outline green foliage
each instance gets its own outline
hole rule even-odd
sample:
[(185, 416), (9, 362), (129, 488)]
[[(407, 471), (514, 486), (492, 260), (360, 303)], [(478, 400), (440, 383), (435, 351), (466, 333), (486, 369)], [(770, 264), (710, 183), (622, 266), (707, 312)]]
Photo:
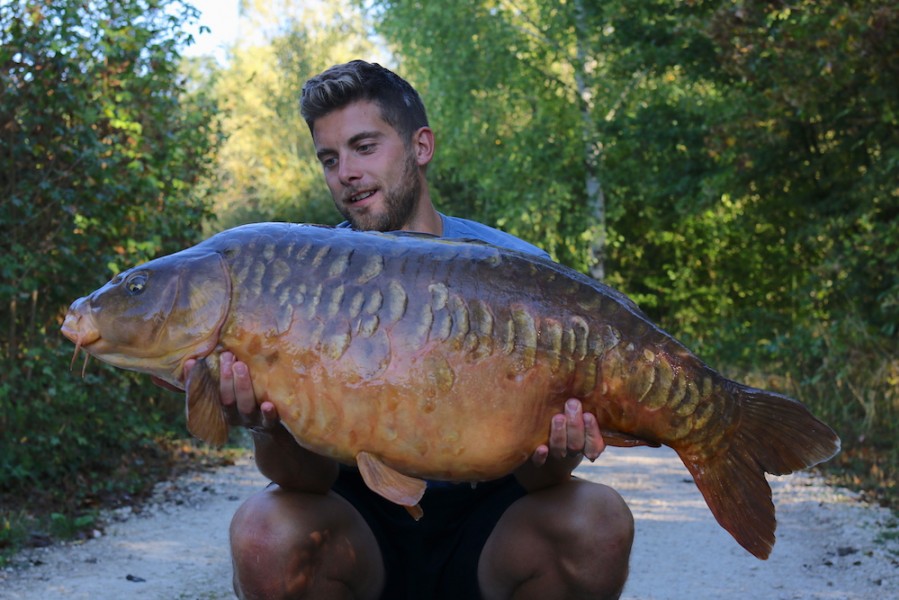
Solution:
[(68, 303), (104, 283), (112, 274), (157, 254), (171, 252), (197, 240), (200, 221), (209, 216), (203, 183), (220, 137), (211, 100), (201, 89), (188, 91), (179, 70), (179, 50), (187, 41), (180, 24), (197, 16), (192, 8), (178, 1), (113, 0), (90, 2), (7, 2), (0, 5), (0, 209), (0, 226), (6, 234), (0, 242), (0, 493), (5, 499), (53, 495), (74, 505), (142, 486), (142, 458), (157, 452), (153, 439), (170, 431), (183, 431), (178, 400), (145, 381), (107, 368), (82, 380), (68, 370), (73, 348), (58, 331)]
[[(783, 373), (770, 384), (795, 394), (833, 422), (847, 440), (849, 458), (876, 447), (884, 482), (899, 480), (896, 383), (899, 306), (899, 127), (899, 10), (888, 0), (769, 2), (655, 0), (644, 2), (485, 0), (448, 6), (400, 0), (360, 2), (377, 10), (379, 31), (395, 45), (400, 68), (423, 93), (437, 137), (438, 151), (432, 175), (442, 208), (501, 226), (550, 250), (556, 258), (586, 272), (602, 257), (607, 281), (634, 297), (650, 315), (717, 366), (744, 373)], [(603, 190), (605, 221), (595, 210), (588, 183), (592, 172)]]
[[(584, 149), (589, 137), (581, 119), (582, 99), (575, 76), (585, 68), (575, 57), (575, 5), (534, 2), (501, 3), (487, 1), (456, 3), (451, 7), (436, 3), (394, 1), (371, 3), (383, 10), (377, 29), (399, 47), (400, 70), (420, 91), (428, 108), (431, 125), (437, 136), (437, 153), (430, 175), (438, 205), (446, 211), (493, 224), (539, 244), (565, 262), (584, 268), (589, 266), (585, 260), (592, 238), (584, 228), (591, 211), (584, 186), (586, 175)], [(596, 23), (590, 22), (585, 29), (596, 30)]]
[[(850, 465), (863, 484), (895, 498), (899, 471), (896, 324), (899, 191), (896, 187), (899, 146), (894, 116), (899, 102), (897, 69), (899, 13), (889, 2), (802, 2), (789, 5), (750, 2), (737, 4), (723, 3), (693, 26), (704, 35), (716, 61), (666, 60), (670, 67), (646, 79), (645, 91), (623, 107), (606, 163), (607, 185), (613, 206), (614, 282), (630, 290), (668, 327), (717, 363), (749, 373), (783, 373), (783, 377), (760, 382), (796, 395), (834, 425), (844, 439), (844, 454), (835, 464)], [(657, 57), (658, 50), (650, 47), (646, 56)]]
[(231, 49), (229, 64), (218, 71), (213, 90), (226, 114), (223, 125), (228, 135), (218, 165), (223, 186), (213, 197), (218, 220), (214, 225), (217, 229), (255, 221), (286, 221), (334, 224), (340, 220), (324, 182), (307, 127), (299, 112), (299, 100), (303, 83), (310, 77), (336, 63), (371, 54), (375, 45), (366, 37), (365, 24), (360, 15), (340, 1), (314, 14), (301, 12), (298, 1), (282, 0), (274, 16), (269, 16), (262, 1), (244, 5), (244, 25), (251, 27), (246, 37), (256, 41), (238, 43)]
[(785, 272), (800, 274), (798, 284), (810, 316), (826, 319), (860, 310), (869, 324), (894, 337), (899, 311), (895, 301), (899, 287), (895, 269), (899, 240), (896, 220), (899, 215), (899, 138), (895, 110), (899, 103), (899, 69), (895, 60), (899, 54), (899, 11), (891, 2), (803, 2), (787, 8), (753, 3), (739, 13), (721, 12), (708, 28), (719, 49), (722, 72), (739, 81), (728, 92), (727, 111), (714, 129), (719, 143), (709, 147), (733, 174), (728, 182), (735, 193), (758, 198), (757, 214), (786, 229), (782, 244), (792, 249)]
[(83, 515), (73, 518), (61, 513), (54, 512), (50, 516), (50, 530), (53, 536), (64, 539), (70, 539), (78, 532), (82, 531), (91, 526), (97, 521), (95, 515)]
[[(122, 375), (106, 367), (97, 366), (97, 373), (87, 372), (83, 380), (69, 371), (71, 348), (56, 345), (46, 350), (28, 349), (9, 374), (16, 387), (4, 382), (4, 401), (2, 421), (4, 432), (0, 462), (4, 491), (11, 492), (48, 486), (61, 498), (68, 498), (74, 505), (121, 492), (129, 492), (140, 485), (141, 472), (126, 470), (143, 452), (152, 451), (154, 440), (170, 431), (184, 431), (183, 407), (176, 396), (148, 384), (145, 379), (132, 375)], [(17, 397), (28, 401), (12, 402)]]
[(769, 342), (773, 357), (765, 367), (765, 371), (785, 373), (783, 377), (769, 379), (758, 382), (787, 392), (811, 405), (819, 416), (834, 427), (842, 438), (843, 451), (828, 466), (840, 482), (859, 488), (870, 494), (870, 499), (899, 510), (899, 383), (899, 367), (894, 342), (884, 338), (856, 315), (818, 323), (809, 329), (798, 328)]

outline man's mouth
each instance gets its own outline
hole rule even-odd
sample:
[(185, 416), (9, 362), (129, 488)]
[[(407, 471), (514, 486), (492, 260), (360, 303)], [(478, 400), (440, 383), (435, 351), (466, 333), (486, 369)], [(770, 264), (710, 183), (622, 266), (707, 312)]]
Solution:
[(348, 204), (353, 204), (367, 199), (375, 194), (377, 190), (369, 190), (367, 191), (359, 192), (348, 196), (347, 201)]

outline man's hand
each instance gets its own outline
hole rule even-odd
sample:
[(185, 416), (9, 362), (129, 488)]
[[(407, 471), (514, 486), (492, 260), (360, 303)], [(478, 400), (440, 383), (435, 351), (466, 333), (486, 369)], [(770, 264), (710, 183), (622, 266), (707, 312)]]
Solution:
[[(243, 427), (256, 431), (265, 431), (274, 429), (280, 422), (276, 407), (271, 402), (265, 401), (258, 404), (246, 364), (236, 361), (232, 352), (223, 352), (220, 356), (220, 399), (229, 425)], [(170, 384), (154, 376), (151, 380), (158, 386), (177, 392), (186, 391)], [(183, 371), (185, 380), (195, 364), (197, 359), (188, 359), (185, 363)]]
[(549, 444), (538, 446), (530, 460), (516, 470), (515, 474), (522, 486), (531, 491), (561, 483), (569, 479), (571, 473), (585, 456), (592, 462), (601, 454), (605, 447), (595, 415), (583, 412), (581, 401), (573, 398), (566, 401), (564, 412), (556, 415), (551, 419)]
[(274, 429), (281, 423), (275, 405), (269, 401), (257, 402), (248, 369), (245, 363), (237, 361), (231, 352), (223, 352), (220, 356), (220, 387), (221, 401), (230, 425), (245, 427), (254, 431), (270, 431)]
[(542, 445), (538, 447), (532, 456), (532, 461), (535, 466), (543, 466), (548, 459), (579, 458), (584, 455), (592, 462), (602, 453), (605, 447), (595, 416), (590, 413), (583, 413), (581, 402), (573, 398), (566, 402), (564, 412), (554, 416), (551, 422), (549, 445)]

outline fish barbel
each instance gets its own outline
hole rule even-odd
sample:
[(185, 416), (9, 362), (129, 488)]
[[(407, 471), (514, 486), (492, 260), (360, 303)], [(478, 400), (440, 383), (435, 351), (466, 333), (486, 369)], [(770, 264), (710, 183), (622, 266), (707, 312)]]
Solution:
[[(585, 412), (595, 413), (607, 445), (668, 445), (680, 456), (718, 522), (749, 552), (764, 560), (772, 550), (776, 520), (766, 473), (785, 474), (825, 461), (839, 451), (838, 436), (796, 400), (731, 381), (713, 370), (667, 333), (656, 326), (623, 294), (553, 261), (481, 243), (442, 239), (424, 235), (362, 232), (313, 226), (269, 223), (243, 226), (220, 233), (195, 246), (123, 272), (101, 288), (71, 305), (61, 331), (79, 348), (111, 365), (153, 375), (187, 391), (188, 429), (210, 443), (224, 443), (229, 430), (219, 399), (218, 356), (226, 350), (248, 365), (258, 402), (271, 401), (296, 442), (313, 451), (359, 468), (368, 486), (397, 504), (414, 507), (425, 491), (424, 479), (473, 482), (494, 479), (513, 471), (547, 440), (550, 420), (570, 397), (580, 398)], [(186, 360), (197, 359), (190, 373), (183, 373)]]

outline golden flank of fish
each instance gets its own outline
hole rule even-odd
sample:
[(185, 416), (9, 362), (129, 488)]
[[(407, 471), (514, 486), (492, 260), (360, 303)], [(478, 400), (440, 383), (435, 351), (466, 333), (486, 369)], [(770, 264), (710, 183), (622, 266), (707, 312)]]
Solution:
[[(548, 439), (548, 424), (568, 397), (577, 397), (598, 419), (607, 445), (669, 445), (686, 464), (717, 521), (753, 555), (766, 559), (774, 543), (775, 516), (765, 473), (786, 474), (829, 459), (839, 450), (838, 436), (797, 401), (725, 379), (649, 320), (628, 298), (604, 285), (551, 261), (475, 242), (449, 241), (422, 235), (366, 233), (312, 226), (271, 223), (244, 226), (223, 232), (191, 248), (123, 272), (100, 289), (72, 304), (61, 330), (77, 347), (112, 365), (146, 373), (187, 389), (188, 425), (193, 434), (212, 443), (224, 443), (229, 430), (218, 397), (218, 355), (227, 350), (248, 364), (257, 398), (273, 402), (287, 427), (301, 446), (359, 468), (370, 488), (399, 504), (415, 508), (425, 489), (424, 480), (487, 481), (511, 472)], [(183, 373), (185, 360), (199, 358), (190, 373)]]

